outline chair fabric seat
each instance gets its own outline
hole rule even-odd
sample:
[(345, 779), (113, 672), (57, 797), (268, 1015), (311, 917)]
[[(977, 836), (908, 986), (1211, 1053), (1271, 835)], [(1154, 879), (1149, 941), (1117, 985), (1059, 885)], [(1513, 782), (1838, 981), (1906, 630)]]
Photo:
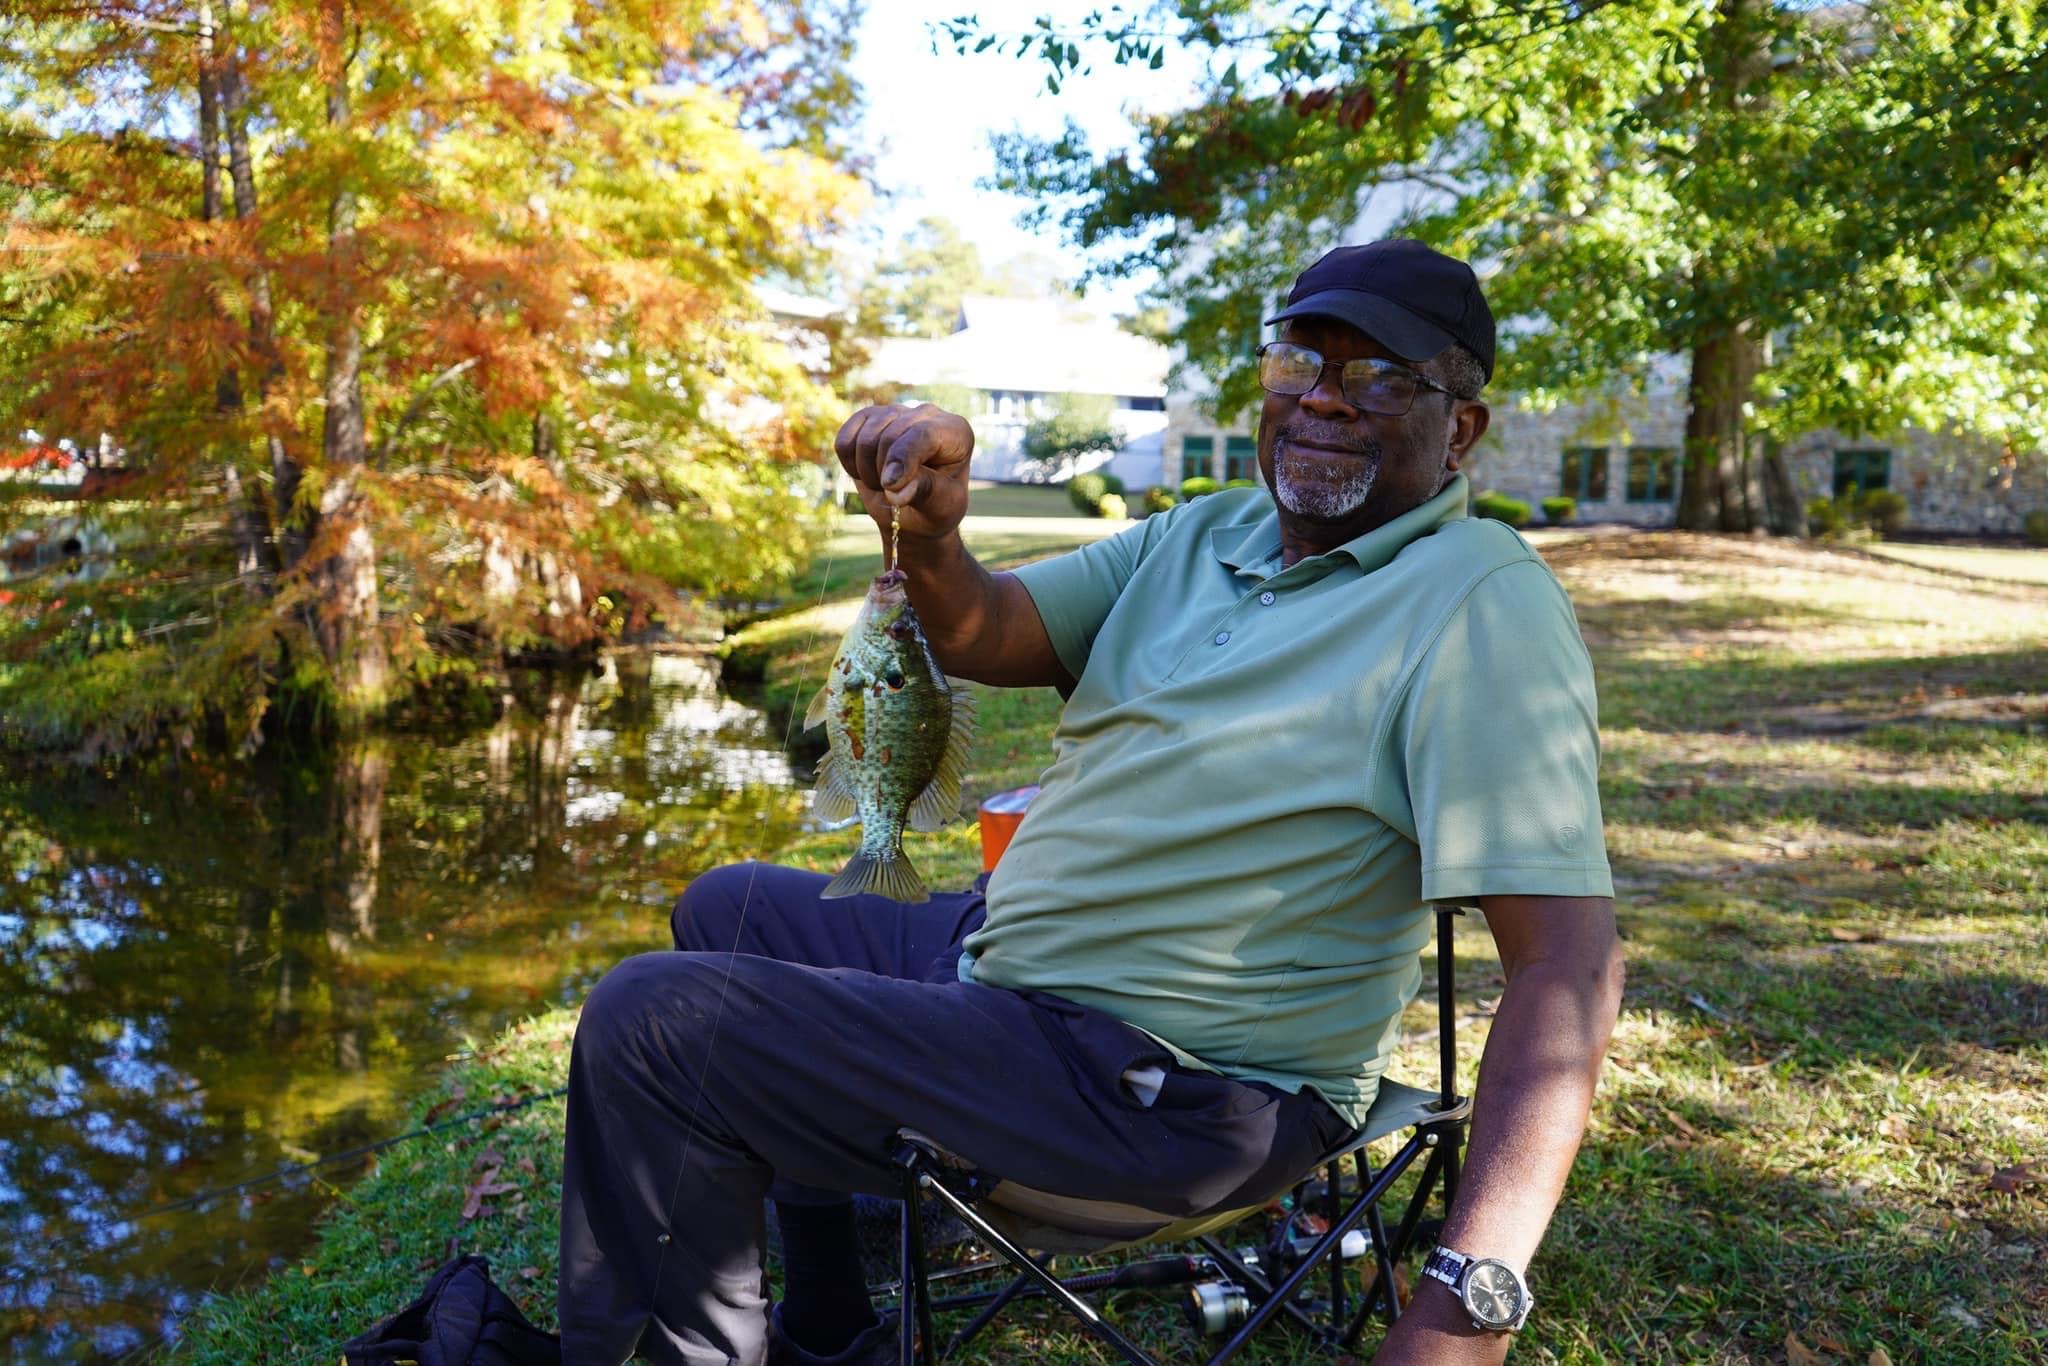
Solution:
[[(1150, 1242), (1180, 1242), (1214, 1232), (1253, 1214), (1263, 1203), (1183, 1217), (1114, 1201), (1088, 1200), (1055, 1194), (1005, 1180), (997, 1180), (981, 1209), (984, 1218), (1015, 1243), (1038, 1251), (1070, 1255), (1113, 1252)], [(1447, 1117), (1438, 1090), (1426, 1090), (1383, 1079), (1364, 1124), (1316, 1164), (1323, 1165), (1380, 1138)], [(946, 1154), (949, 1164), (962, 1165)]]

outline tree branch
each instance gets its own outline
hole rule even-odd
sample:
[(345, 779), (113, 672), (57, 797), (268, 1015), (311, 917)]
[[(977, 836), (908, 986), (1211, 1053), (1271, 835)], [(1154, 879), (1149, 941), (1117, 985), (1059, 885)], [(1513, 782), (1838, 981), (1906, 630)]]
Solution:
[(478, 363), (479, 357), (470, 357), (439, 373), (415, 396), (398, 420), (379, 442), (371, 461), (375, 469), (382, 470), (392, 446), (424, 409), (428, 400), (436, 390), (451, 382)]

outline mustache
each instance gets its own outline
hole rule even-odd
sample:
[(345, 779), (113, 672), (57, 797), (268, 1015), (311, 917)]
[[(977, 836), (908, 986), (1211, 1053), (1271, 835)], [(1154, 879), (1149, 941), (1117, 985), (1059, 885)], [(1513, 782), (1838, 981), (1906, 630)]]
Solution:
[(1276, 442), (1291, 442), (1326, 447), (1375, 459), (1382, 458), (1382, 448), (1377, 442), (1338, 426), (1296, 419), (1278, 428), (1275, 434)]

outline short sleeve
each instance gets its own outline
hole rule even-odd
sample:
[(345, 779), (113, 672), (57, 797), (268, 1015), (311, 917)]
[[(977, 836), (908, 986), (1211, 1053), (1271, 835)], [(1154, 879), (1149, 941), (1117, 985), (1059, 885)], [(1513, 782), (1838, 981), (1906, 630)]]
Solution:
[(1375, 791), (1403, 816), (1419, 847), (1424, 900), (1466, 902), (1485, 895), (1612, 896), (1598, 791), (1598, 712), (1592, 669), (1569, 600), (1545, 565), (1525, 559), (1491, 571), (1471, 589), (1427, 648), (1395, 704)]
[(1021, 566), (1013, 572), (1031, 596), (1061, 664), (1078, 680), (1083, 672), (1098, 631), (1138, 567), (1177, 510), (1154, 515), (1117, 534), (1083, 546), (1071, 552)]

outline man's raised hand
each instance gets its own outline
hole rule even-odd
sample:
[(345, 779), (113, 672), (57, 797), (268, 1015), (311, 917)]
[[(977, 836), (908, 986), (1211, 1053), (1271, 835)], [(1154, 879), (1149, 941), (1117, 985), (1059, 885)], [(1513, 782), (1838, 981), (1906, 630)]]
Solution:
[(968, 476), (975, 435), (966, 419), (929, 404), (917, 405), (877, 405), (858, 410), (840, 427), (834, 446), (843, 467), (852, 478), (869, 514), (887, 533), (893, 510), (901, 509), (901, 529), (904, 536), (935, 538), (954, 532), (965, 515), (968, 502)]

